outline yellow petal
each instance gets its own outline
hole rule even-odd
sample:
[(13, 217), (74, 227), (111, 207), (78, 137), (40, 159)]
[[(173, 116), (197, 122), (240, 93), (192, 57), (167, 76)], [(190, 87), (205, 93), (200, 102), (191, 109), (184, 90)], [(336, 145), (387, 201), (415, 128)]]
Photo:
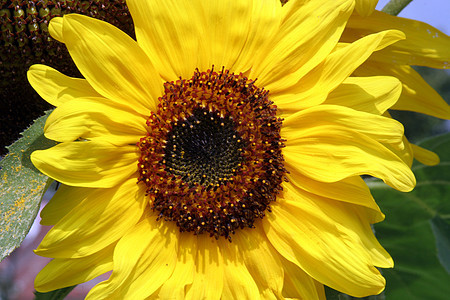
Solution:
[(105, 97), (126, 103), (131, 106), (138, 107), (140, 112), (151, 111), (156, 111), (157, 99), (162, 95), (163, 89), (159, 75), (144, 52), (132, 38), (112, 25), (89, 17), (73, 14), (63, 16), (63, 31), (64, 41), (71, 56), (81, 73), (96, 91)]
[(351, 176), (367, 174), (381, 179), (391, 186), (401, 191), (411, 191), (415, 185), (415, 178), (409, 167), (398, 157), (381, 144), (364, 135), (341, 126), (318, 126), (299, 131), (297, 139), (287, 141), (283, 152), (288, 169), (296, 169), (302, 174), (318, 181), (327, 182), (335, 182)]
[(47, 119), (44, 129), (45, 135), (47, 138), (61, 142), (71, 142), (80, 138), (89, 140), (109, 142), (117, 146), (135, 144), (147, 134), (146, 125), (146, 117), (138, 114), (127, 106), (119, 105), (104, 98), (85, 98), (67, 102), (55, 109)]
[(246, 266), (240, 249), (236, 243), (231, 242), (221, 237), (217, 242), (223, 257), (224, 282), (223, 285), (222, 299), (253, 299), (257, 300), (260, 299), (260, 295), (258, 287), (255, 282), (255, 281)]
[(232, 238), (232, 242), (237, 244), (242, 255), (242, 258), (247, 268), (257, 285), (260, 291), (261, 299), (279, 298), (283, 288), (283, 280), (284, 276), (283, 269), (278, 252), (274, 249), (266, 237), (261, 224), (259, 221), (255, 223), (255, 228), (249, 229), (240, 229)]
[(283, 297), (289, 298), (314, 300), (315, 299), (322, 299), (326, 300), (322, 295), (324, 292), (324, 288), (322, 284), (321, 290), (316, 287), (315, 281), (312, 277), (307, 274), (299, 267), (282, 257), (281, 256), (282, 265), (283, 263), (284, 274)]
[(149, 216), (145, 218), (133, 228), (119, 241), (114, 252), (114, 269), (109, 279), (96, 285), (87, 295), (86, 299), (145, 299), (154, 293), (170, 276), (173, 272), (177, 259), (179, 232), (178, 228), (170, 222), (166, 222), (156, 221), (156, 216)]
[[(403, 143), (404, 147), (403, 148), (395, 147), (391, 144), (386, 143), (382, 143), (383, 145), (384, 146), (402, 160), (407, 166), (411, 167), (412, 165), (413, 160), (414, 156), (413, 155), (413, 151), (408, 140), (407, 140), (405, 136), (403, 136)], [(387, 113), (388, 112), (384, 113), (387, 114)]]
[(36, 64), (31, 66), (27, 74), (28, 81), (40, 96), (45, 100), (54, 106), (58, 106), (71, 100), (83, 97), (100, 97), (100, 94), (97, 93), (85, 79), (75, 78), (66, 76), (54, 69), (44, 65)]
[(82, 257), (90, 255), (106, 247), (119, 239), (130, 230), (132, 229), (142, 216), (146, 204), (145, 195), (145, 188), (137, 185), (135, 176), (116, 187), (109, 189), (84, 189), (86, 194), (71, 194), (70, 197), (80, 196), (77, 199), (78, 204), (72, 211), (63, 218), (49, 231), (35, 251), (36, 254), (47, 257), (74, 258)]
[(115, 244), (114, 244), (106, 248), (89, 256), (75, 259), (71, 258), (56, 258), (49, 262), (38, 274), (35, 279), (35, 289), (40, 292), (48, 292), (63, 288), (72, 286), (86, 282), (113, 269), (113, 260), (112, 260)]
[(344, 80), (343, 83), (330, 93), (323, 104), (331, 104), (344, 106), (352, 108), (356, 110), (362, 111), (374, 114), (381, 115), (388, 109), (396, 103), (401, 93), (402, 88), (402, 84), (397, 78), (389, 76), (374, 76), (370, 77), (350, 77)]
[(392, 108), (393, 109), (412, 111), (426, 114), (444, 119), (450, 119), (450, 107), (440, 95), (430, 86), (423, 79), (412, 67), (404, 65), (397, 65), (371, 61), (368, 61), (355, 71), (355, 75), (360, 76), (382, 75), (395, 76), (402, 82), (403, 86), (402, 93), (398, 101)]
[(316, 284), (316, 288), (319, 298), (319, 300), (326, 300), (326, 297), (325, 288), (323, 284), (315, 280), (314, 279), (315, 286)]
[(354, 204), (366, 207), (372, 211), (371, 223), (375, 223), (384, 220), (384, 216), (371, 194), (367, 185), (360, 176), (349, 177), (336, 182), (329, 182), (325, 183), (314, 180), (304, 175), (295, 168), (288, 168), (289, 173), (285, 175), (289, 178), (289, 182), (298, 188), (307, 192), (335, 200)]
[(160, 71), (163, 78), (170, 81), (175, 80), (180, 76), (184, 78), (190, 78), (197, 66), (202, 72), (213, 65), (219, 68), (223, 66), (228, 69), (232, 69), (243, 48), (249, 34), (250, 23), (252, 19), (252, 1), (135, 1), (127, 2), (135, 23), (137, 40), (140, 46), (144, 49), (154, 65)]
[(373, 219), (374, 211), (358, 204), (356, 205), (350, 202), (345, 201), (337, 202), (332, 199), (327, 198), (314, 194), (303, 191), (289, 184), (285, 184), (286, 192), (282, 197), (281, 204), (283, 200), (293, 201), (298, 206), (306, 205), (305, 201), (316, 206), (326, 215), (335, 222), (349, 229), (348, 232), (342, 228), (338, 230), (345, 231), (350, 236), (352, 236), (356, 242), (360, 243), (366, 250), (370, 257), (370, 264), (378, 267), (389, 268), (393, 268), (393, 260), (383, 247), (379, 243), (374, 234), (371, 226)]
[(197, 250), (197, 244), (196, 239), (198, 238), (189, 232), (180, 233), (178, 253), (175, 268), (172, 274), (162, 285), (157, 296), (161, 299), (176, 299), (183, 300), (185, 297), (185, 290), (186, 286), (192, 284), (195, 270), (195, 262)]
[(260, 53), (258, 54), (265, 53), (260, 57), (265, 57), (272, 47), (269, 47), (272, 38), (278, 31), (280, 24), (282, 15), (281, 11), (283, 9), (278, 1), (266, 0), (261, 0), (257, 1), (253, 1), (253, 10), (251, 14), (251, 20), (250, 20), (248, 33), (245, 44), (243, 47), (238, 59), (230, 69), (237, 73), (242, 72), (244, 73), (250, 70), (255, 63), (255, 54)]
[(91, 189), (87, 188), (72, 187), (62, 184), (58, 189), (55, 194), (45, 206), (42, 210), (40, 214), (41, 220), (40, 224), (47, 226), (54, 225), (60, 221), (64, 217), (75, 207), (79, 204), (80, 199), (81, 199), (87, 194), (91, 192)]
[(197, 253), (195, 265), (195, 272), (192, 285), (188, 286), (185, 299), (188, 300), (207, 299), (216, 300), (221, 299), (224, 285), (224, 277), (223, 260), (225, 259), (220, 252), (219, 247), (216, 240), (204, 234), (197, 237)]
[[(318, 281), (340, 291), (353, 296), (362, 297), (379, 293), (384, 289), (385, 281), (379, 272), (373, 265), (373, 261), (367, 247), (363, 242), (359, 234), (364, 223), (368, 226), (366, 220), (359, 220), (350, 212), (346, 208), (342, 209), (343, 202), (328, 203), (318, 197), (308, 198), (296, 193), (293, 189), (285, 189), (282, 202), (271, 205), (272, 213), (266, 216), (268, 222), (264, 222), (264, 229), (273, 246), (288, 260), (300, 267), (308, 274)], [(392, 262), (389, 257), (385, 257), (386, 263)], [(293, 198), (302, 198), (293, 202)]]
[(50, 20), (50, 21), (48, 29), (51, 36), (60, 42), (64, 43), (63, 28), (63, 17), (55, 17)]
[(200, 0), (202, 4), (198, 6), (203, 8), (202, 17), (204, 26), (204, 35), (200, 37), (205, 40), (207, 47), (207, 57), (209, 58), (208, 65), (214, 65), (218, 67), (224, 66), (230, 68), (233, 66), (242, 51), (248, 37), (253, 8), (253, 1), (204, 1)]
[(405, 33), (406, 39), (395, 44), (373, 55), (371, 59), (382, 62), (389, 63), (412, 65), (421, 65), (436, 68), (450, 68), (450, 37), (433, 27), (425, 23), (418, 21), (389, 15), (379, 11), (375, 11), (370, 17), (362, 17), (355, 14), (350, 18), (341, 40), (350, 41), (365, 35), (389, 29), (398, 29)]
[[(287, 191), (282, 196), (280, 202), (282, 206), (284, 200), (293, 201), (297, 205), (309, 205), (305, 203), (312, 203), (326, 215), (335, 222), (341, 224), (350, 229), (347, 234), (354, 236), (356, 241), (364, 247), (369, 255), (371, 264), (378, 267), (389, 268), (393, 267), (393, 262), (390, 256), (377, 240), (370, 225), (373, 223), (374, 210), (358, 204), (354, 204), (350, 201), (342, 201), (338, 202), (333, 199), (326, 198), (319, 195), (303, 191), (290, 184), (285, 184), (283, 188)], [(351, 221), (346, 219), (351, 217)]]
[[(164, 80), (169, 81), (176, 80), (180, 75), (184, 78), (190, 78), (197, 67), (201, 69), (212, 67), (207, 63), (209, 59), (206, 54), (207, 42), (201, 39), (206, 29), (203, 22), (201, 7), (199, 1), (144, 1), (135, 0), (126, 2), (133, 19), (135, 25), (136, 37), (139, 45), (145, 52), (154, 66), (160, 73)], [(197, 53), (201, 53), (201, 55), (194, 55)]]
[(404, 38), (404, 35), (398, 31), (393, 30), (391, 31), (386, 31), (367, 36), (349, 45), (342, 47), (332, 53), (320, 64), (303, 77), (295, 86), (285, 91), (277, 91), (277, 93), (272, 92), (271, 97), (275, 103), (281, 110), (286, 112), (299, 110), (322, 103), (326, 98), (328, 94), (338, 86), (375, 51)]
[(267, 89), (275, 93), (293, 86), (307, 73), (322, 62), (333, 49), (337, 42), (353, 9), (353, 1), (347, 0), (335, 0), (331, 1), (290, 1), (281, 9), (282, 17), (279, 29), (266, 45), (267, 50), (263, 48), (256, 53), (256, 62), (250, 74), (251, 78), (258, 78), (259, 83)]
[(83, 141), (76, 141), (59, 144), (49, 149), (45, 150), (34, 151), (31, 155), (31, 159), (34, 165), (44, 174), (62, 183), (73, 186), (88, 187), (107, 188), (115, 186), (130, 176), (137, 171), (137, 165), (139, 154), (135, 145), (124, 146), (118, 147), (112, 144), (105, 142)]
[(356, 0), (355, 3), (355, 9), (358, 13), (360, 15), (364, 17), (368, 16), (373, 13), (378, 2), (378, 0)]
[(402, 139), (404, 130), (402, 124), (395, 120), (381, 116), (359, 111), (346, 107), (335, 105), (319, 105), (321, 106), (312, 107), (298, 112), (286, 118), (283, 122), (283, 126), (281, 130), (281, 136), (289, 141), (297, 138), (301, 138), (301, 131), (305, 131), (309, 128), (317, 126), (330, 125), (334, 125), (346, 127), (347, 129), (356, 131), (362, 133), (371, 138), (379, 142), (388, 143), (392, 144), (401, 149), (404, 147)]
[(440, 160), (439, 156), (435, 153), (431, 151), (414, 144), (411, 144), (413, 150), (414, 156), (415, 160), (416, 159), (423, 164), (430, 166), (433, 166), (439, 164)]

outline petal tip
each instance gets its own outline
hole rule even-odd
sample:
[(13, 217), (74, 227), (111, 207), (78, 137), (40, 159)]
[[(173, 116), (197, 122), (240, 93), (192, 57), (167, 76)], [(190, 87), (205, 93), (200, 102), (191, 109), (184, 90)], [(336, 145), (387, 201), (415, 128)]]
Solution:
[(63, 17), (56, 17), (52, 19), (51, 20), (48, 28), (51, 36), (57, 40), (63, 43), (64, 43), (63, 36)]

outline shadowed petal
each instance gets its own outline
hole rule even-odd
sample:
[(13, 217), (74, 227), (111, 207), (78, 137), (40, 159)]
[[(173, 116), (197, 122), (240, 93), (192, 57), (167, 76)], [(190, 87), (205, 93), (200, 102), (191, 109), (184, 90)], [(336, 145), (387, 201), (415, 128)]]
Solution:
[[(166, 222), (156, 222), (156, 217), (150, 216), (145, 218), (132, 229), (118, 243), (114, 252), (114, 269), (109, 279), (96, 285), (87, 295), (86, 299), (111, 299), (111, 297), (122, 299), (144, 299), (148, 297), (158, 289), (172, 274), (176, 264), (177, 256), (179, 234), (178, 230), (174, 224)], [(149, 210), (147, 213), (151, 214)]]
[(56, 258), (49, 262), (38, 274), (35, 279), (35, 289), (40, 292), (48, 292), (67, 287), (73, 286), (90, 280), (113, 269), (113, 264), (112, 257), (115, 244), (113, 244), (106, 248), (89, 256), (75, 259), (71, 258)]
[[(109, 189), (84, 189), (85, 193), (64, 193), (78, 202), (78, 204), (49, 231), (35, 251), (39, 255), (49, 257), (74, 258), (88, 256), (106, 247), (119, 239), (130, 230), (131, 230), (141, 217), (147, 202), (145, 198), (145, 189), (135, 183), (137, 178), (133, 177), (120, 185)], [(120, 224), (120, 226), (115, 226), (115, 224)]]
[[(297, 193), (291, 188), (285, 188), (283, 195), (283, 201), (272, 204), (272, 214), (267, 215), (267, 222), (264, 222), (264, 229), (273, 246), (288, 260), (300, 267), (308, 274), (318, 281), (333, 288), (353, 296), (361, 297), (380, 293), (384, 288), (385, 280), (374, 266), (372, 258), (360, 236), (354, 230), (362, 225), (357, 225), (359, 221), (340, 207), (335, 205), (330, 205), (316, 197), (309, 198)], [(387, 256), (383, 265), (392, 265), (392, 260)], [(385, 251), (379, 245), (377, 251)], [(304, 201), (293, 201), (289, 199), (299, 199)]]

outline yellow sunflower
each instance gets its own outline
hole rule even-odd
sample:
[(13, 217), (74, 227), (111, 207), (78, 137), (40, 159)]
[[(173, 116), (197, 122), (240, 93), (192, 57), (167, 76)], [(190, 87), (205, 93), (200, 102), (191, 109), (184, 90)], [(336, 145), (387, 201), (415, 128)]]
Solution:
[[(390, 109), (411, 111), (425, 114), (442, 119), (450, 119), (450, 107), (445, 101), (411, 66), (414, 65), (445, 69), (450, 68), (450, 37), (437, 29), (425, 23), (418, 21), (394, 16), (374, 10), (378, 0), (357, 0), (355, 11), (349, 19), (340, 40), (344, 43), (351, 43), (362, 37), (385, 30), (392, 29), (401, 30), (407, 38), (372, 54), (369, 58), (354, 71), (353, 76), (394, 76), (402, 82), (402, 91), (398, 101)], [(407, 163), (411, 165), (413, 157), (426, 165), (436, 165), (439, 161), (439, 157), (434, 153), (416, 145), (410, 144), (405, 140), (406, 152), (402, 155)]]
[[(400, 80), (390, 76), (349, 77), (371, 54), (405, 38), (397, 29), (378, 32), (344, 45), (338, 42), (354, 8), (354, 0), (291, 1), (282, 7), (278, 0), (250, 1), (135, 0), (127, 2), (134, 21), (137, 41), (107, 23), (76, 14), (53, 19), (49, 28), (52, 36), (65, 44), (84, 79), (68, 77), (45, 65), (33, 65), (28, 73), (29, 82), (43, 98), (57, 107), (46, 122), (45, 136), (60, 143), (51, 149), (33, 152), (32, 161), (39, 170), (63, 184), (42, 212), (42, 225), (54, 225), (35, 252), (40, 255), (54, 258), (37, 276), (34, 287), (42, 292), (82, 283), (112, 270), (109, 279), (92, 287), (87, 299), (260, 299), (324, 299), (324, 284), (355, 297), (381, 293), (386, 282), (376, 267), (393, 267), (392, 259), (374, 237), (370, 225), (384, 218), (360, 175), (368, 174), (379, 178), (398, 190), (410, 191), (416, 183), (411, 170), (398, 154), (404, 151), (403, 128), (397, 121), (380, 115), (395, 104), (400, 94)], [(359, 110), (341, 104), (354, 103)]]

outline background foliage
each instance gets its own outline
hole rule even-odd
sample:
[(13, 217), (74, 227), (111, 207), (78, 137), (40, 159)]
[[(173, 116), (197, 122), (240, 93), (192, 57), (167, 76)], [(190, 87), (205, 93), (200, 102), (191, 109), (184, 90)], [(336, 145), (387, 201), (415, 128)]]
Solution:
[(374, 182), (370, 184), (373, 195), (386, 215), (385, 221), (375, 225), (376, 234), (381, 243), (393, 257), (395, 262), (395, 269), (384, 269), (383, 273), (387, 280), (386, 293), (387, 299), (447, 299), (450, 294), (450, 194), (450, 133), (425, 140), (421, 145), (438, 153), (442, 162), (437, 166), (432, 167), (416, 164), (412, 167), (418, 183), (415, 189), (409, 193), (402, 193), (389, 188), (378, 182)]

